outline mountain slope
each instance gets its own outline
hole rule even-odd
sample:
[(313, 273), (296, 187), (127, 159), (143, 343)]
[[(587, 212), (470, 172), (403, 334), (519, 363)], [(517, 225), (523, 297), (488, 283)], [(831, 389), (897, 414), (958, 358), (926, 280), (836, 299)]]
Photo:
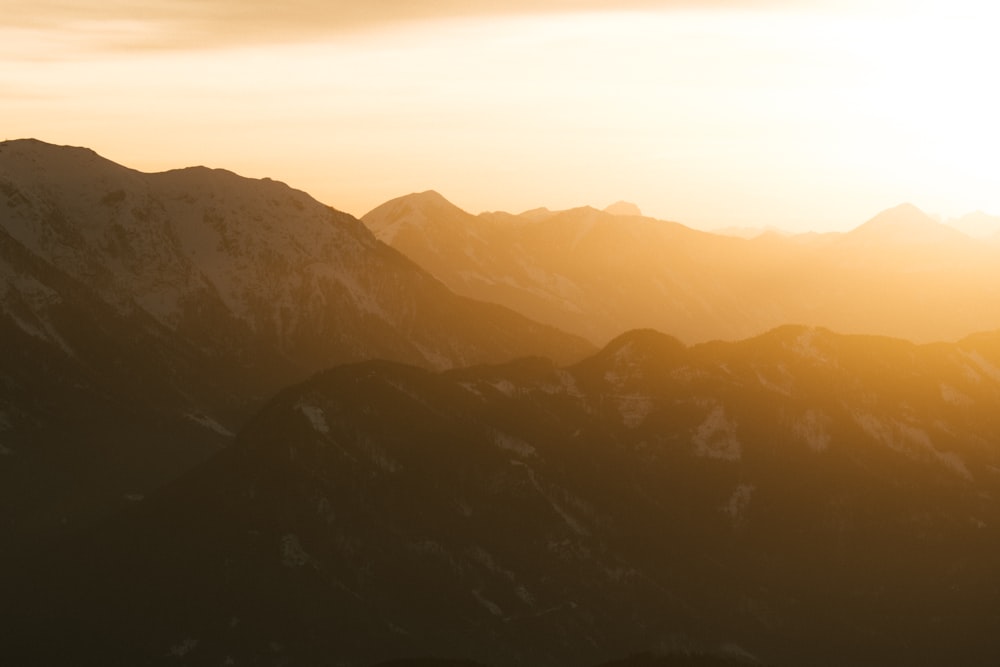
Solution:
[(686, 342), (745, 338), (787, 323), (800, 323), (854, 333), (890, 335), (918, 341), (955, 340), (971, 332), (1000, 327), (1000, 257), (996, 248), (975, 242), (907, 204), (885, 212), (848, 234), (794, 237), (769, 234), (748, 240), (697, 232), (679, 224), (631, 215), (616, 215), (587, 208), (559, 212), (533, 211), (517, 216), (504, 213), (468, 214), (447, 203), (440, 195), (424, 193), (393, 199), (362, 217), (377, 236), (414, 259), (459, 293), (504, 305), (602, 344), (626, 329), (648, 327), (672, 332)]
[(200, 167), (148, 175), (117, 165), (86, 149), (54, 146), (30, 139), (0, 143), (0, 329), (6, 349), (0, 368), (0, 524), (14, 533), (0, 553), (27, 538), (57, 531), (93, 509), (122, 505), (226, 444), (250, 412), (281, 387), (333, 364), (380, 357), (436, 368), (503, 360), (535, 352), (574, 361), (593, 349), (586, 343), (497, 306), (459, 297), (396, 251), (377, 241), (359, 221), (283, 184)]
[(185, 648), (186, 664), (217, 664), (228, 656), (239, 662), (266, 655), (273, 664), (367, 664), (404, 656), (435, 655), (502, 665), (579, 665), (652, 649), (726, 651), (776, 664), (992, 664), (1000, 651), (997, 639), (1000, 469), (1000, 335), (982, 334), (955, 344), (916, 345), (893, 339), (843, 336), (803, 327), (785, 327), (753, 339), (688, 347), (655, 331), (629, 332), (578, 365), (561, 368), (541, 358), (437, 373), (383, 361), (337, 367), (281, 393), (243, 430), (234, 446), (164, 493), (138, 504), (130, 516), (81, 537), (72, 545), (73, 563), (56, 553), (22, 579), (21, 618), (7, 626), (23, 654), (58, 661), (61, 649), (40, 641), (53, 632), (106, 661), (138, 662)]

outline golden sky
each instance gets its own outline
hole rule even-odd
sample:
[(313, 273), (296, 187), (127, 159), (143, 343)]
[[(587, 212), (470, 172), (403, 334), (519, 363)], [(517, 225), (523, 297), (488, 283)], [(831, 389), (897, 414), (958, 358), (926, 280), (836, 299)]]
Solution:
[(704, 228), (773, 225), (791, 230), (852, 228), (883, 209), (905, 201), (948, 218), (979, 209), (1000, 215), (1000, 97), (993, 72), (1000, 59), (1000, 6), (987, 2), (702, 1), (510, 0), (384, 0), (377, 2), (222, 0), (0, 0), (0, 136), (87, 146), (115, 161), (147, 171), (202, 164), (278, 179), (358, 216), (389, 198), (434, 188), (468, 211), (599, 206), (623, 199), (637, 203), (646, 214)]

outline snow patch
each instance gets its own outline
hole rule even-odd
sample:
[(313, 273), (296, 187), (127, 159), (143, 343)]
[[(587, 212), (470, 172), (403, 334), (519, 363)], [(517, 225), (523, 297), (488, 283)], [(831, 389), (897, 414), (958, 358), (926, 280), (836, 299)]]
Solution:
[(816, 340), (819, 336), (819, 332), (813, 328), (800, 333), (788, 347), (801, 358), (807, 359), (819, 362), (823, 364), (831, 364), (829, 357), (820, 350), (816, 344)]
[(960, 456), (954, 452), (941, 452), (935, 449), (933, 453), (936, 459), (947, 468), (953, 472), (966, 479), (972, 481), (973, 477)]
[(472, 591), (473, 595), (479, 603), (485, 607), (492, 615), (499, 617), (503, 617), (503, 610), (495, 603), (483, 596), (480, 590), (477, 589)]
[(228, 437), (235, 437), (234, 433), (213, 419), (201, 413), (190, 413), (183, 416), (221, 435)]
[(470, 552), (470, 557), (488, 569), (491, 573), (501, 576), (511, 582), (514, 582), (515, 576), (513, 572), (501, 566), (489, 552), (479, 547), (475, 547)]
[(580, 388), (574, 375), (562, 369), (556, 371), (556, 374), (559, 379), (561, 385), (569, 396), (579, 399), (585, 396), (584, 392)]
[(183, 658), (197, 648), (199, 641), (192, 638), (186, 638), (174, 644), (170, 647), (169, 651), (172, 656)]
[(511, 460), (510, 464), (524, 467), (531, 483), (538, 493), (542, 496), (569, 527), (572, 531), (579, 535), (584, 536), (589, 535), (589, 531), (578, 521), (571, 515), (558, 503), (549, 496), (542, 488), (536, 477), (535, 472), (526, 464), (522, 462)]
[(454, 366), (453, 361), (443, 354), (438, 351), (429, 348), (419, 344), (420, 343), (413, 342), (414, 347), (416, 348), (432, 368), (436, 370), (445, 370)]
[(330, 433), (330, 429), (326, 419), (324, 411), (319, 407), (301, 403), (296, 406), (299, 411), (308, 420), (315, 431), (325, 435)]
[(522, 602), (528, 606), (534, 606), (535, 602), (534, 596), (522, 585), (518, 585), (515, 589), (515, 593)]
[(397, 462), (378, 445), (376, 441), (366, 436), (360, 435), (356, 441), (361, 450), (366, 454), (371, 462), (382, 471), (388, 473), (396, 473), (403, 467)]
[(682, 366), (675, 369), (670, 372), (670, 377), (680, 383), (691, 383), (705, 379), (709, 377), (708, 373), (702, 370), (688, 366)]
[(623, 389), (627, 381), (634, 378), (641, 378), (643, 374), (643, 366), (640, 362), (638, 353), (635, 347), (634, 341), (629, 341), (613, 352), (611, 369), (605, 372), (604, 379), (613, 387), (619, 390)]
[(742, 445), (736, 436), (736, 423), (728, 417), (723, 406), (716, 405), (709, 413), (706, 418), (697, 428), (692, 439), (695, 446), (695, 452), (699, 456), (735, 462), (740, 460), (742, 455)]
[[(755, 370), (756, 377), (761, 386), (766, 389), (785, 396), (792, 396), (793, 379), (787, 368), (783, 365), (779, 365), (774, 369), (780, 377), (775, 379), (770, 378), (760, 369)], [(765, 371), (771, 371), (772, 367), (768, 367)]]
[(483, 398), (483, 394), (479, 390), (475, 382), (466, 381), (462, 381), (457, 384), (470, 393), (480, 398)]
[(494, 431), (492, 439), (495, 445), (501, 449), (507, 451), (514, 453), (523, 458), (534, 457), (537, 455), (536, 449), (527, 442), (516, 436), (498, 431)]
[(281, 555), (282, 563), (285, 567), (294, 568), (302, 567), (310, 562), (311, 558), (303, 548), (299, 539), (295, 534), (286, 534), (281, 539)]
[(794, 422), (792, 429), (794, 434), (808, 445), (814, 452), (822, 452), (827, 450), (832, 439), (828, 431), (830, 419), (820, 411), (810, 408), (802, 417)]
[(507, 380), (499, 380), (501, 381), (487, 383), (508, 397), (513, 397), (516, 392), (516, 388), (514, 384)]
[(855, 422), (866, 434), (894, 451), (913, 457), (930, 457), (965, 479), (972, 480), (972, 476), (962, 459), (955, 452), (942, 452), (936, 449), (929, 435), (922, 429), (892, 419), (881, 419), (869, 413), (856, 412), (851, 415)]
[(985, 358), (978, 352), (963, 352), (962, 354), (972, 363), (981, 374), (985, 375), (994, 381), (1000, 383), (1000, 369)]
[(740, 484), (735, 489), (727, 502), (723, 507), (723, 511), (730, 516), (734, 524), (742, 522), (747, 508), (755, 490), (755, 486), (750, 484)]
[(950, 405), (958, 407), (964, 407), (972, 405), (974, 402), (970, 397), (948, 384), (940, 384), (940, 393), (943, 400)]
[(622, 418), (623, 424), (628, 428), (636, 428), (642, 424), (645, 420), (653, 411), (654, 403), (651, 397), (641, 394), (630, 394), (616, 397), (617, 410)]

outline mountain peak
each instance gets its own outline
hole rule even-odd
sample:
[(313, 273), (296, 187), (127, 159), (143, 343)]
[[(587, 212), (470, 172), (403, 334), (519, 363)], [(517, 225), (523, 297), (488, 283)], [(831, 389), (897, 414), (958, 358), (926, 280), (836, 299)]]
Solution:
[(603, 211), (612, 215), (621, 216), (642, 216), (642, 212), (638, 206), (631, 202), (620, 200), (604, 208)]
[(906, 202), (887, 209), (879, 213), (862, 226), (886, 227), (893, 226), (900, 226), (918, 224), (937, 224), (933, 219), (912, 203)]
[(403, 197), (408, 200), (414, 202), (419, 202), (424, 204), (443, 205), (455, 206), (436, 190), (431, 189), (416, 193), (412, 193)]
[(674, 337), (654, 329), (632, 329), (614, 338), (600, 351), (593, 357), (585, 361), (581, 365), (596, 364), (600, 366), (609, 366), (634, 365), (640, 361), (644, 363), (650, 360), (666, 361), (683, 353), (687, 348), (682, 342)]
[(904, 203), (885, 210), (849, 233), (853, 237), (879, 238), (910, 243), (932, 243), (955, 240), (964, 237), (961, 233), (936, 220), (911, 203)]
[(19, 148), (25, 150), (61, 150), (85, 152), (91, 154), (96, 154), (93, 150), (85, 147), (68, 146), (53, 144), (34, 138), (23, 138), (19, 139), (5, 140), (0, 143), (0, 150), (7, 148)]
[(66, 172), (70, 175), (81, 169), (88, 170), (84, 165), (99, 163), (111, 168), (124, 169), (122, 167), (101, 156), (90, 148), (73, 146), (58, 145), (31, 138), (0, 141), (0, 152), (6, 156), (8, 164), (13, 164), (12, 160), (17, 162), (19, 170), (33, 170), (43, 167), (48, 171)]
[(447, 220), (464, 219), (472, 216), (449, 201), (437, 191), (429, 190), (405, 195), (391, 200), (366, 213), (361, 219), (376, 236), (385, 243), (391, 243), (399, 232), (407, 228), (423, 228), (431, 219), (436, 223)]
[(398, 203), (415, 209), (426, 210), (451, 210), (466, 213), (434, 189), (425, 191), (412, 193), (390, 200), (387, 204)]

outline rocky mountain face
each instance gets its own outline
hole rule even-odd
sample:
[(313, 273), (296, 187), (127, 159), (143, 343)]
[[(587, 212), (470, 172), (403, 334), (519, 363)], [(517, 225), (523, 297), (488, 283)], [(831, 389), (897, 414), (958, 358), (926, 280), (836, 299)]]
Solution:
[(399, 253), (376, 240), (360, 222), (278, 182), (246, 179), (226, 171), (194, 168), (155, 174), (141, 173), (110, 162), (87, 150), (23, 140), (0, 143), (0, 333), (5, 349), (0, 368), (0, 528), (20, 536), (55, 531), (93, 504), (125, 504), (227, 443), (244, 419), (279, 388), (333, 364), (372, 358), (391, 359), (434, 368), (501, 361), (533, 352), (576, 360), (593, 350), (586, 342), (534, 322), (501, 307), (459, 297)]
[(972, 239), (935, 221), (910, 204), (887, 210), (850, 233), (788, 237), (772, 233), (749, 240), (699, 232), (675, 223), (587, 208), (556, 212), (539, 209), (519, 215), (500, 213), (467, 214), (433, 191), (394, 199), (362, 217), (376, 236), (406, 254), (461, 294), (503, 304), (539, 320), (584, 336), (600, 346), (626, 329), (649, 327), (672, 333), (687, 343), (745, 338), (787, 323), (822, 326), (846, 333), (887, 335), (923, 342), (958, 339), (972, 332), (1000, 328), (1000, 247)]
[(894, 339), (836, 335), (822, 329), (784, 327), (753, 339), (688, 346), (651, 330), (628, 332), (585, 361), (564, 368), (543, 358), (438, 372), (380, 360), (336, 367), (282, 392), (243, 428), (235, 444), (168, 489), (22, 569), (6, 594), (19, 612), (4, 628), (19, 659), (52, 664), (70, 655), (108, 664), (330, 664), (363, 665), (422, 654), (500, 665), (591, 665), (642, 650), (702, 650), (779, 665), (994, 664), (1000, 645), (995, 629), (1000, 621), (1000, 449), (1000, 334), (983, 334), (952, 344), (915, 345)]

